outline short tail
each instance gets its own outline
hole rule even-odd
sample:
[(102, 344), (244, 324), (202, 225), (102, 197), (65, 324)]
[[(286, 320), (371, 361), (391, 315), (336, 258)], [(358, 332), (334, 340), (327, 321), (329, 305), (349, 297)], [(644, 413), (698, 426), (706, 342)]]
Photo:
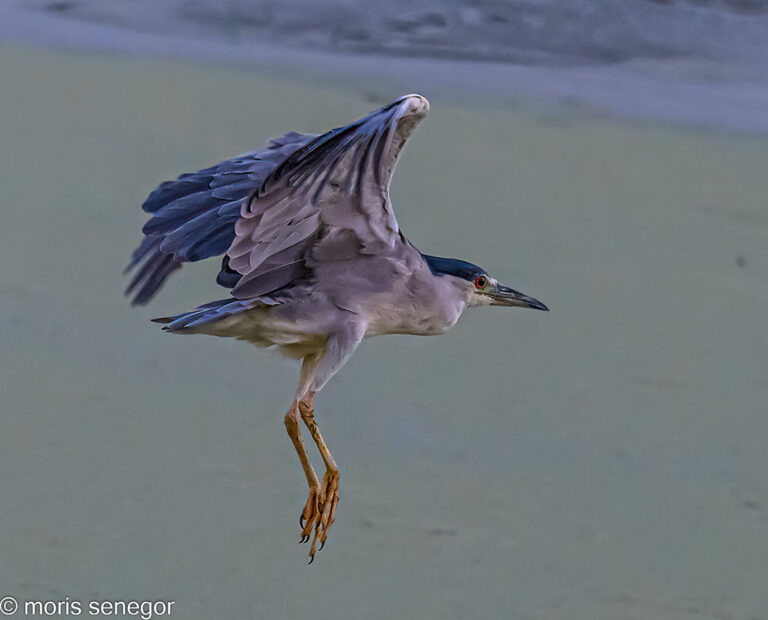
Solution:
[(229, 298), (208, 303), (200, 306), (189, 312), (173, 316), (154, 318), (152, 322), (164, 324), (163, 330), (173, 332), (191, 331), (199, 327), (251, 309), (257, 306), (272, 305), (268, 298), (240, 300), (233, 298)]

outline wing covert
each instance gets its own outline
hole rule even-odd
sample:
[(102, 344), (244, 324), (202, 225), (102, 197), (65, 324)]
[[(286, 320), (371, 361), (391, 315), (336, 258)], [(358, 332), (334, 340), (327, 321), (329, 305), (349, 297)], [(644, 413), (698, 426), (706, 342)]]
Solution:
[(251, 152), (162, 184), (150, 194), (141, 207), (152, 216), (143, 227), (145, 237), (133, 253), (126, 271), (137, 269), (125, 293), (133, 295), (133, 304), (145, 304), (155, 295), (169, 275), (183, 264), (225, 253), (217, 283), (232, 289), (233, 296), (241, 299), (269, 294), (307, 275), (309, 260), (315, 269), (319, 263), (349, 259), (356, 254), (375, 254), (392, 250), (401, 239), (389, 195), (390, 178), (404, 143), (430, 107), (426, 99), (419, 95), (406, 95), (350, 124), (319, 135), (292, 132), (271, 140), (268, 149)]
[(353, 123), (318, 136), (294, 151), (265, 177), (258, 188), (242, 203), (240, 217), (235, 226), (235, 238), (227, 253), (228, 267), (242, 276), (233, 290), (234, 297), (244, 298), (268, 293), (300, 276), (313, 249), (327, 240), (354, 235), (360, 254), (374, 254), (390, 250), (400, 241), (399, 228), (390, 202), (389, 187), (393, 170), (406, 140), (429, 109), (428, 101), (420, 95), (407, 95)]

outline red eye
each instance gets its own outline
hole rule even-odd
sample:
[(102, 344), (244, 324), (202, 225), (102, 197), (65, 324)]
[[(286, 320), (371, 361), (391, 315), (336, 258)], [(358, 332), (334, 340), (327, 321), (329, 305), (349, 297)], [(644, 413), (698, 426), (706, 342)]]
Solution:
[(485, 287), (487, 283), (487, 280), (485, 276), (480, 276), (476, 278), (475, 284), (478, 289), (481, 289)]

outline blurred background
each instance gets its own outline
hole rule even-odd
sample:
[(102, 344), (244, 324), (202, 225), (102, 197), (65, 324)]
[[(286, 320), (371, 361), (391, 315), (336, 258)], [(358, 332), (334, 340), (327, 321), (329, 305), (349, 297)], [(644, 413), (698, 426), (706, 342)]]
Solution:
[[(175, 618), (458, 619), (462, 618), (738, 620), (768, 619), (768, 54), (768, 3), (758, 0), (393, 1), (37, 0), (0, 0), (0, 531), (0, 595), (25, 600), (175, 600)], [(217, 261), (186, 266), (148, 308), (132, 309), (122, 296), (122, 270), (140, 237), (142, 200), (159, 182), (258, 147), (286, 130), (318, 132), (343, 124), (409, 91), (427, 95), (433, 110), (409, 142), (391, 188), (401, 228), (423, 252), (467, 259), (550, 305), (550, 314), (485, 308), (471, 312), (444, 338), (389, 337), (367, 341), (318, 399), (318, 420), (342, 471), (341, 504), (327, 545), (310, 568), (296, 539), (306, 483), (281, 421), (296, 386), (297, 365), (235, 341), (165, 335), (147, 320), (218, 298)]]

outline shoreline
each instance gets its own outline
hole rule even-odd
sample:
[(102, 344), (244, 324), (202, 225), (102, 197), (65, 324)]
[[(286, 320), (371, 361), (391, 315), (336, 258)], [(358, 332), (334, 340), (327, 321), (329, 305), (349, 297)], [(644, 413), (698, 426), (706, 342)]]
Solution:
[(156, 58), (181, 59), (198, 63), (211, 63), (244, 69), (257, 75), (300, 80), (354, 90), (377, 103), (403, 91), (435, 94), (464, 103), (480, 102), (500, 107), (532, 107), (552, 113), (576, 112), (628, 121), (654, 121), (704, 130), (763, 135), (768, 134), (768, 80), (758, 78), (759, 66), (698, 59), (637, 60), (623, 63), (556, 66), (418, 57), (347, 54), (324, 50), (307, 50), (296, 46), (193, 37), (194, 33), (162, 34), (5, 6), (0, 8), (0, 40), (45, 48)]

